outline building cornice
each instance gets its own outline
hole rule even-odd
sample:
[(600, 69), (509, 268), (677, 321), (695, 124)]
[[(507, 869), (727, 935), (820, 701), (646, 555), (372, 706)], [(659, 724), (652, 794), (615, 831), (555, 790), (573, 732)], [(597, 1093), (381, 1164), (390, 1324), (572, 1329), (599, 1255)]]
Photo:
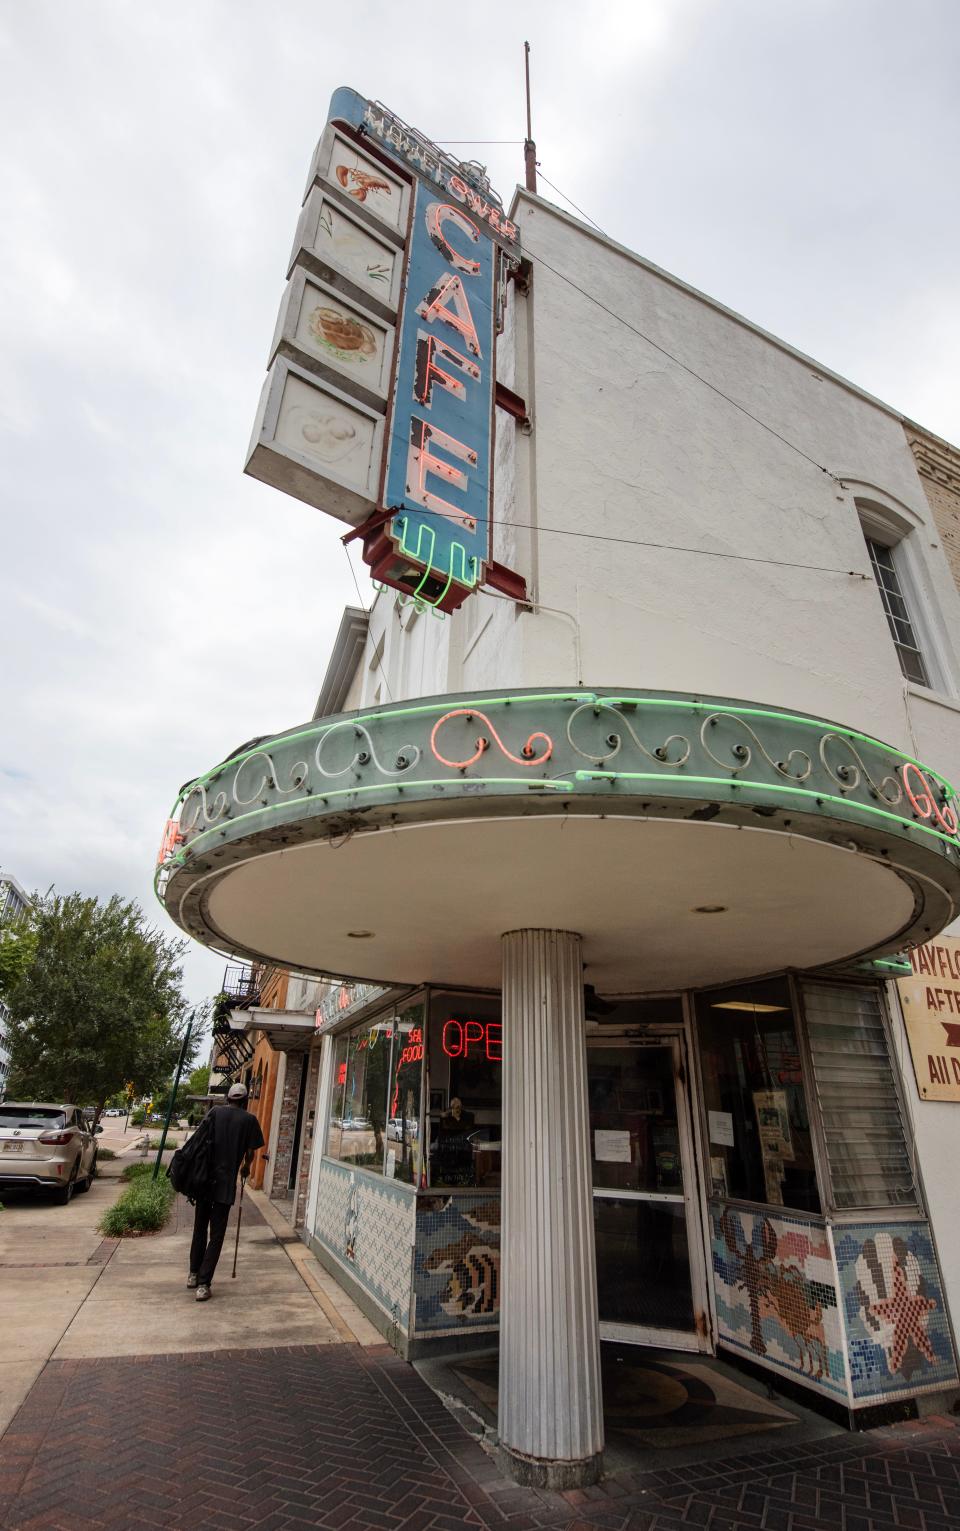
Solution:
[(313, 715), (314, 720), (336, 714), (342, 711), (365, 645), (369, 621), (368, 613), (359, 608), (345, 607)]
[(926, 433), (914, 436), (908, 427), (908, 441), (916, 462), (917, 470), (921, 477), (928, 479), (960, 495), (960, 451), (939, 439), (930, 436)]

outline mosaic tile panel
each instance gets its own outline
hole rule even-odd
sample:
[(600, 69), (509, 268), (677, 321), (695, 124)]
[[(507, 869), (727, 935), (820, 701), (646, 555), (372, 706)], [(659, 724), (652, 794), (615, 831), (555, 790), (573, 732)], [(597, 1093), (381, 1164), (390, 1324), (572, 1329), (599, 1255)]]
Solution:
[(957, 1370), (939, 1270), (928, 1226), (924, 1221), (834, 1227), (834, 1242), (841, 1290), (854, 1402), (944, 1388), (957, 1383)]
[(325, 1158), (320, 1165), (314, 1233), (404, 1332), (408, 1331), (411, 1296), (411, 1257), (415, 1225), (415, 1198), (412, 1192), (392, 1182), (359, 1172)]
[(723, 1343), (817, 1391), (847, 1400), (847, 1388), (842, 1325), (832, 1256), (824, 1221), (800, 1216), (750, 1213), (722, 1203), (711, 1204), (711, 1253), (719, 1336)]
[(495, 1329), (499, 1323), (500, 1287), (500, 1195), (480, 1192), (470, 1196), (421, 1195), (418, 1199), (414, 1273), (415, 1309), (414, 1333)]

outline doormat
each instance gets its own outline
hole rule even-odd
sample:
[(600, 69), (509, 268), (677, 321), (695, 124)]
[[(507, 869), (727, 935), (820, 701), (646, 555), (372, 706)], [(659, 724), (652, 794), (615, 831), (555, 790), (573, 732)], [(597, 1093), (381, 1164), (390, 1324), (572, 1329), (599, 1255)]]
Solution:
[[(601, 1348), (605, 1430), (611, 1444), (615, 1440), (662, 1450), (740, 1437), (781, 1429), (798, 1423), (796, 1416), (771, 1400), (736, 1383), (708, 1359), (664, 1360), (649, 1350), (605, 1344)], [(498, 1361), (496, 1354), (451, 1362), (451, 1370), (495, 1418), (497, 1405)]]
[(609, 1438), (618, 1435), (626, 1441), (662, 1449), (703, 1443), (782, 1429), (797, 1423), (797, 1417), (771, 1400), (738, 1384), (708, 1360), (694, 1359), (680, 1361), (655, 1359), (647, 1351), (604, 1345), (601, 1358), (605, 1427)]

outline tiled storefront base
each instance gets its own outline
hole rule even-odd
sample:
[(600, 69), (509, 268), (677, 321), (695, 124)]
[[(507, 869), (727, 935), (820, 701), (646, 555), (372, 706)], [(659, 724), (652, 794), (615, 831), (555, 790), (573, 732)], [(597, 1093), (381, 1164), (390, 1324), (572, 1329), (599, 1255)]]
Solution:
[(958, 1386), (957, 1369), (936, 1258), (926, 1221), (828, 1225), (825, 1219), (748, 1210), (728, 1203), (713, 1203), (710, 1210), (712, 1264), (719, 1342), (731, 1351), (853, 1411)]
[(414, 1264), (414, 1333), (418, 1339), (448, 1337), (458, 1339), (481, 1334), (490, 1338), (498, 1332), (500, 1297), (500, 1197), (498, 1191), (469, 1193), (418, 1195)]
[(958, 1376), (938, 1265), (927, 1223), (920, 1221), (898, 1223), (842, 1225), (832, 1230), (842, 1298), (852, 1393), (856, 1406), (957, 1386)]
[(825, 1222), (821, 1220), (750, 1212), (719, 1202), (711, 1206), (711, 1252), (719, 1341), (729, 1348), (824, 1395), (847, 1402), (848, 1394), (837, 1280)]
[[(892, 1223), (830, 1224), (827, 1219), (716, 1202), (710, 1208), (711, 1260), (718, 1343), (726, 1350), (850, 1412), (957, 1388), (958, 1376), (938, 1266), (928, 1226), (922, 1219)], [(492, 1345), (500, 1324), (500, 1199), (497, 1191), (428, 1194), (324, 1158), (320, 1169), (316, 1224), (310, 1245), (401, 1355), (420, 1355)]]
[(360, 1307), (400, 1349), (410, 1329), (411, 1279), (415, 1223), (415, 1192), (410, 1188), (324, 1158), (320, 1166), (314, 1230), (309, 1243), (326, 1267), (343, 1280)]

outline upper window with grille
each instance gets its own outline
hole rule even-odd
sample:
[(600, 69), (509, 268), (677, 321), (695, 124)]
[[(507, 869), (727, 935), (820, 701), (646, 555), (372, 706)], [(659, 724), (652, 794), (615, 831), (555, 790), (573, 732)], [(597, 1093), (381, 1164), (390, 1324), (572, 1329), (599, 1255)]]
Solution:
[(902, 671), (907, 679), (925, 686), (931, 685), (928, 670), (894, 559), (894, 549), (867, 536), (866, 540), (872, 567)]

